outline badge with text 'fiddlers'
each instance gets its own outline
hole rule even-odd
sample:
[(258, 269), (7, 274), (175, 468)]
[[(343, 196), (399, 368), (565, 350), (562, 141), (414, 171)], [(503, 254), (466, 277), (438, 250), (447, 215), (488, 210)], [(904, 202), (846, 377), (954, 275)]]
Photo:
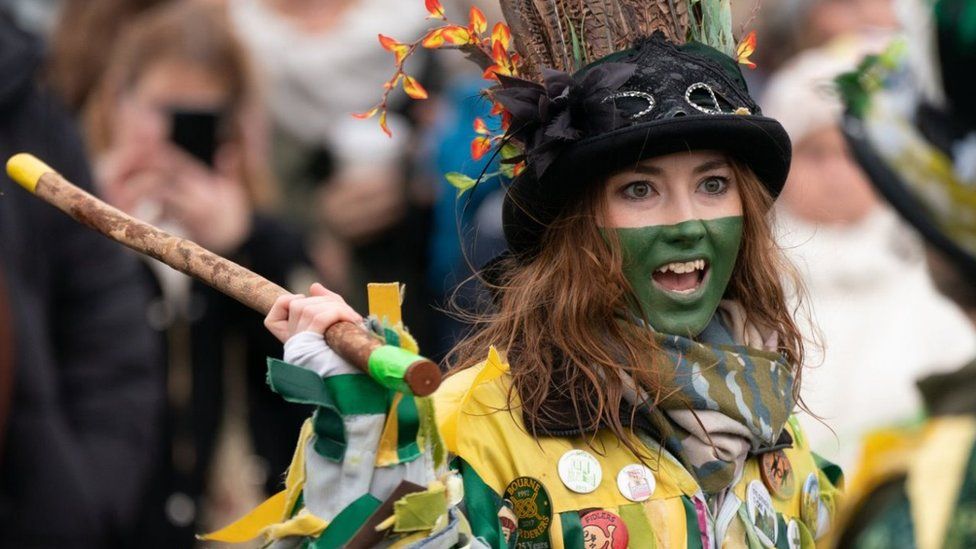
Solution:
[(778, 450), (762, 454), (760, 470), (763, 482), (774, 497), (781, 499), (788, 499), (794, 495), (796, 482), (791, 463), (783, 450)]
[(627, 549), (629, 541), (629, 533), (623, 520), (612, 512), (601, 510), (593, 510), (582, 516), (581, 521), (585, 549)]
[(767, 547), (775, 547), (778, 535), (778, 523), (777, 516), (770, 494), (762, 483), (758, 481), (753, 481), (748, 484), (746, 494), (746, 507), (749, 519), (760, 542)]
[(550, 498), (544, 486), (537, 479), (523, 476), (515, 479), (507, 486), (504, 495), (505, 499), (511, 502), (514, 514), (517, 518), (517, 540), (515, 544), (516, 549), (546, 549), (550, 547), (549, 533), (553, 512)]
[(652, 471), (647, 467), (641, 464), (630, 464), (621, 469), (617, 476), (617, 486), (622, 495), (628, 499), (635, 502), (642, 502), (647, 500), (653, 495), (656, 484), (655, 478)]
[(561, 456), (557, 465), (559, 477), (565, 486), (575, 492), (583, 494), (593, 492), (600, 484), (602, 480), (602, 470), (599, 462), (594, 456), (583, 450), (574, 449), (567, 452)]

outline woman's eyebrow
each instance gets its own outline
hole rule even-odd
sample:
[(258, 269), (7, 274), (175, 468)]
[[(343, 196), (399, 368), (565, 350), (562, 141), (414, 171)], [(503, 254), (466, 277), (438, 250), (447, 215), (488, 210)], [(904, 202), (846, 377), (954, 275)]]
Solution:
[(694, 167), (693, 173), (697, 174), (719, 168), (728, 167), (728, 161), (724, 159), (715, 159), (703, 163), (695, 168)]
[(664, 170), (661, 168), (653, 165), (647, 164), (641, 164), (636, 165), (634, 171), (640, 173), (651, 175), (658, 175), (663, 174)]

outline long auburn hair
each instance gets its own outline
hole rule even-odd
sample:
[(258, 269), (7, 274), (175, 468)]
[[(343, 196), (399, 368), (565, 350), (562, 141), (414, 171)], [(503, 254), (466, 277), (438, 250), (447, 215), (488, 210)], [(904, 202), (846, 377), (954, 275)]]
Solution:
[[(506, 352), (512, 381), (508, 408), (519, 407), (527, 429), (534, 435), (547, 432), (546, 425), (570, 423), (585, 434), (607, 427), (638, 457), (646, 454), (634, 440), (621, 413), (625, 391), (624, 373), (656, 403), (673, 393), (672, 365), (663, 360), (651, 332), (634, 323), (618, 322), (621, 310), (633, 310), (634, 293), (623, 272), (623, 255), (614, 231), (600, 232), (598, 223), (606, 206), (602, 185), (591, 185), (583, 199), (572, 205), (547, 227), (538, 253), (526, 261), (507, 257), (495, 269), (501, 275), (487, 283), (496, 296), (488, 311), (460, 313), (472, 326), (471, 332), (448, 354), (446, 361), (452, 373), (468, 367), (484, 359), (491, 344)], [(799, 402), (801, 365), (804, 357), (803, 340), (788, 304), (781, 278), (785, 275), (799, 292), (802, 287), (794, 270), (773, 239), (770, 218), (773, 199), (749, 167), (732, 160), (732, 168), (743, 206), (743, 232), (741, 249), (724, 297), (740, 301), (748, 321), (763, 331), (776, 331), (779, 349), (792, 366), (795, 375), (794, 398)]]

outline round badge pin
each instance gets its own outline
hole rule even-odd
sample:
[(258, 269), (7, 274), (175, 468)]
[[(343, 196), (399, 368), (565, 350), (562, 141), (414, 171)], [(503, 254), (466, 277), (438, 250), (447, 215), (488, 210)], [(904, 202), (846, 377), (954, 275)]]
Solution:
[(789, 549), (801, 549), (802, 545), (802, 540), (799, 527), (799, 523), (795, 520), (790, 520), (787, 526), (786, 534), (787, 536), (787, 544)]
[(810, 532), (817, 532), (820, 502), (820, 492), (818, 476), (814, 473), (810, 473), (805, 480), (801, 491), (800, 512), (800, 518), (807, 527)]
[(602, 470), (600, 464), (594, 456), (583, 450), (574, 449), (567, 452), (561, 456), (557, 465), (559, 477), (565, 486), (574, 492), (583, 494), (593, 492), (600, 484), (602, 480)]
[(760, 471), (762, 479), (772, 496), (781, 499), (789, 499), (794, 495), (796, 482), (791, 463), (782, 449), (762, 454)]
[(507, 486), (504, 495), (505, 499), (511, 502), (513, 512), (517, 520), (517, 546), (544, 549), (550, 548), (549, 531), (552, 521), (553, 512), (550, 498), (544, 486), (537, 479), (530, 477), (518, 477)]
[(771, 496), (761, 481), (751, 481), (747, 487), (746, 500), (748, 517), (760, 542), (767, 547), (774, 547), (778, 536), (778, 524), (777, 515), (773, 505)]
[(642, 502), (647, 500), (653, 495), (656, 485), (656, 481), (652, 471), (647, 467), (641, 464), (631, 464), (622, 468), (619, 472), (616, 479), (618, 488), (622, 495), (632, 502)]
[(627, 549), (629, 541), (629, 533), (623, 519), (610, 511), (596, 510), (585, 514), (581, 519), (583, 534), (584, 547), (588, 549)]

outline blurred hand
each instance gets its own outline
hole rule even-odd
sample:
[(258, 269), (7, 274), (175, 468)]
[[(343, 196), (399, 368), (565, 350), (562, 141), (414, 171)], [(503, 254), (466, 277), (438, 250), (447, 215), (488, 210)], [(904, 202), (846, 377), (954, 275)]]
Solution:
[(362, 244), (368, 242), (379, 234), (391, 227), (403, 217), (406, 207), (406, 198), (395, 170), (382, 167), (358, 167), (340, 174), (323, 189), (319, 198), (320, 214), (331, 233), (353, 244)]
[[(144, 217), (136, 214), (137, 208), (143, 203), (154, 201), (161, 189), (165, 187), (167, 176), (164, 169), (154, 163), (154, 155), (150, 149), (136, 140), (118, 146), (100, 157), (95, 163), (96, 183), (102, 197), (110, 204), (129, 214)], [(153, 223), (159, 222), (159, 211), (143, 220)]]
[(343, 300), (341, 296), (326, 289), (321, 284), (315, 283), (310, 288), (308, 297), (302, 294), (292, 294), (279, 297), (266, 317), (264, 323), (266, 328), (283, 343), (296, 334), (307, 331), (323, 335), (327, 329), (337, 322), (343, 321), (361, 323), (364, 319)]
[(159, 195), (165, 217), (177, 222), (187, 231), (190, 238), (215, 253), (226, 255), (237, 250), (250, 234), (252, 211), (244, 183), (234, 177), (234, 166), (239, 165), (236, 149), (229, 145), (222, 145), (218, 151), (216, 159), (216, 169), (212, 170), (176, 147), (167, 146), (165, 155), (170, 177), (165, 188)]

